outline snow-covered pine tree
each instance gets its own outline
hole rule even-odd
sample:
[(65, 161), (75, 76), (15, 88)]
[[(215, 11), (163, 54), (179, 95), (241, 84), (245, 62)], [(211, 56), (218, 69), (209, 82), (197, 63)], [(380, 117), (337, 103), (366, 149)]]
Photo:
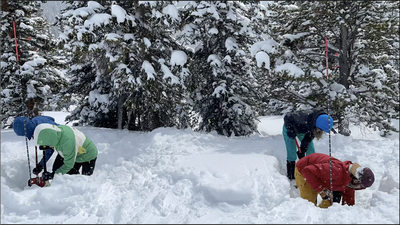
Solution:
[[(66, 51), (70, 51), (72, 55), (70, 62), (71, 66), (68, 72), (70, 75), (70, 83), (66, 93), (73, 93), (72, 100), (75, 99), (76, 108), (67, 119), (70, 120), (78, 120), (80, 124), (88, 124), (94, 126), (113, 128), (117, 128), (119, 123), (122, 128), (123, 117), (119, 118), (117, 111), (118, 105), (114, 104), (114, 99), (109, 100), (112, 96), (114, 84), (112, 78), (115, 74), (114, 70), (118, 65), (110, 63), (119, 58), (116, 54), (124, 54), (124, 49), (118, 48), (118, 37), (121, 39), (115, 32), (122, 27), (116, 22), (117, 18), (113, 17), (112, 12), (112, 2), (106, 1), (98, 1), (100, 2), (89, 1), (81, 2), (69, 1), (70, 6), (63, 10), (58, 18), (57, 24), (60, 28), (62, 32), (59, 37), (59, 47)], [(122, 92), (125, 89), (121, 86), (118, 86)]]
[[(361, 28), (357, 30), (355, 40), (351, 50), (352, 56), (350, 61), (353, 62), (350, 72), (349, 87), (349, 92), (355, 96), (357, 100), (351, 102), (350, 106), (355, 114), (358, 122), (364, 123), (366, 125), (377, 127), (381, 132), (382, 137), (386, 135), (391, 131), (395, 130), (391, 123), (391, 118), (399, 119), (399, 74), (400, 70), (399, 65), (399, 1), (383, 1), (381, 2), (373, 2), (369, 4), (361, 2), (362, 7), (355, 11)], [(349, 31), (354, 32), (350, 25)], [(346, 25), (351, 23), (346, 20)]]
[(194, 51), (189, 68), (191, 74), (186, 81), (193, 108), (199, 117), (198, 130), (209, 132), (215, 130), (219, 134), (227, 136), (243, 136), (252, 134), (257, 131), (256, 114), (249, 103), (243, 101), (250, 96), (249, 91), (252, 91), (252, 78), (249, 72), (251, 63), (249, 49), (254, 40), (255, 36), (249, 25), (251, 20), (247, 16), (249, 9), (245, 2), (237, 1), (200, 1), (198, 2), (191, 2), (182, 8), (183, 20), (183, 29), (182, 36), (178, 38), (185, 46), (194, 46)]
[[(249, 99), (259, 115), (282, 115), (292, 103), (287, 99), (293, 99), (293, 94), (297, 97), (300, 96), (293, 91), (288, 91), (290, 90), (292, 79), (286, 72), (275, 72), (275, 66), (284, 64), (288, 61), (295, 63), (292, 56), (285, 46), (283, 46), (276, 42), (271, 35), (272, 33), (271, 28), (275, 27), (274, 21), (270, 21), (268, 16), (270, 13), (264, 5), (260, 4), (250, 5), (248, 16), (251, 21), (250, 25), (255, 36), (256, 42), (251, 45), (250, 52), (252, 58), (251, 73), (254, 78), (253, 91), (253, 97)], [(272, 4), (271, 2), (267, 4)]]
[[(2, 72), (1, 83), (2, 87), (1, 114), (2, 122), (5, 126), (10, 125), (15, 117), (20, 116), (24, 116), (33, 117), (39, 115), (40, 111), (49, 110), (53, 110), (57, 108), (57, 98), (53, 98), (66, 84), (65, 80), (59, 72), (53, 65), (55, 61), (52, 57), (57, 54), (54, 47), (54, 37), (50, 32), (50, 27), (41, 10), (38, 2), (19, 2), (1, 1), (2, 13), (2, 27), (1, 31), (2, 43), (2, 47), (1, 68)], [(18, 49), (18, 60), (17, 58), (14, 34), (14, 23)]]
[[(171, 77), (169, 72), (171, 52), (180, 48), (171, 37), (171, 31), (166, 21), (168, 16), (162, 14), (164, 7), (174, 7), (171, 2), (143, 2), (115, 1), (106, 2), (102, 5), (91, 2), (85, 3), (88, 5), (73, 4), (74, 8), (64, 12), (60, 26), (64, 28), (64, 32), (62, 44), (73, 49), (74, 55), (73, 67), (77, 68), (70, 71), (82, 76), (75, 76), (73, 86), (82, 88), (81, 96), (85, 99), (83, 104), (79, 105), (70, 119), (78, 119), (83, 123), (101, 127), (121, 128), (125, 127), (131, 130), (143, 130), (148, 131), (160, 127), (176, 126), (177, 109), (182, 100), (181, 82), (175, 83), (163, 78), (166, 74)], [(82, 74), (82, 69), (88, 70)], [(181, 69), (174, 71), (179, 73)]]
[[(301, 21), (296, 19), (302, 15), (299, 6), (295, 5), (292, 1), (280, 1), (276, 2), (271, 2), (268, 6), (270, 16), (268, 25), (271, 38), (277, 43), (270, 43), (274, 47), (271, 51), (270, 68), (265, 82), (270, 106), (273, 113), (276, 109), (280, 112), (291, 111), (308, 107), (314, 107), (317, 105), (323, 105), (327, 102), (315, 101), (316, 97), (321, 95), (325, 86), (323, 72), (322, 62), (316, 66), (316, 64), (309, 65), (303, 58), (308, 57), (312, 58), (317, 61), (324, 59), (323, 49), (324, 45), (320, 45), (318, 49), (312, 48), (304, 50), (309, 54), (297, 55), (298, 47), (294, 44), (310, 33), (306, 32), (300, 32), (296, 28)], [(309, 41), (309, 45), (318, 46), (319, 37), (312, 37), (316, 39)], [(285, 102), (286, 108), (281, 102)], [(321, 53), (317, 52), (321, 50)]]
[[(243, 101), (250, 105), (255, 112), (255, 116), (264, 115), (265, 109), (264, 99), (266, 98), (267, 94), (260, 84), (264, 78), (265, 74), (256, 72), (258, 69), (257, 62), (253, 57), (252, 49), (254, 44), (258, 42), (270, 39), (268, 27), (267, 10), (265, 6), (258, 1), (245, 1), (241, 2), (238, 2), (237, 12), (243, 18), (235, 27), (239, 30), (238, 40), (239, 46), (241, 46), (242, 50), (246, 55), (235, 57), (239, 60), (233, 61), (232, 66), (240, 68), (238, 69), (246, 72), (241, 76), (237, 76), (237, 79), (241, 79), (241, 81), (235, 81), (233, 84), (237, 86), (236, 93), (240, 95)], [(237, 61), (238, 65), (234, 65)]]
[(136, 44), (132, 46), (131, 57), (129, 68), (132, 70), (133, 82), (133, 87), (132, 91), (134, 95), (127, 99), (129, 109), (129, 126), (135, 130), (146, 130), (150, 131), (160, 127), (174, 127), (185, 128), (190, 125), (187, 115), (185, 103), (183, 98), (184, 90), (182, 79), (188, 74), (187, 69), (182, 65), (174, 65), (175, 61), (171, 63), (172, 55), (176, 50), (185, 54), (185, 49), (177, 43), (173, 36), (177, 26), (181, 21), (176, 5), (176, 1), (151, 1), (134, 4), (134, 8), (126, 9), (130, 12), (135, 12), (135, 16), (137, 24), (133, 31), (136, 39)]

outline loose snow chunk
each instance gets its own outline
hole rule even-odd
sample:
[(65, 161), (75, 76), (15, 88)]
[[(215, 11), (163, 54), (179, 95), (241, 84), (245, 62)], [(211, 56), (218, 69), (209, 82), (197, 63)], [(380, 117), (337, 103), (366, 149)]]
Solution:
[(104, 9), (104, 7), (102, 5), (95, 1), (89, 1), (88, 4), (88, 8), (95, 9)]
[(260, 67), (263, 65), (264, 62), (264, 67), (269, 70), (270, 68), (270, 58), (268, 54), (262, 51), (261, 51), (256, 54), (256, 56), (257, 66)]
[(323, 76), (323, 74), (321, 72), (317, 71), (311, 71), (311, 75), (312, 75), (318, 78), (322, 78)]
[(340, 93), (344, 93), (346, 90), (345, 86), (342, 85), (337, 83), (335, 83), (331, 85), (331, 89), (336, 92)]
[(165, 14), (169, 15), (169, 16), (177, 21), (180, 21), (179, 14), (177, 9), (175, 5), (174, 5), (171, 4), (167, 6), (163, 8), (162, 12)]
[(256, 43), (251, 46), (251, 56), (253, 56), (259, 51), (264, 51), (268, 53), (274, 53), (275, 49), (275, 47), (277, 44), (273, 39), (269, 39), (264, 41), (258, 42)]
[(149, 39), (147, 38), (143, 38), (143, 41), (146, 46), (149, 47), (151, 46), (151, 43)]
[(284, 34), (283, 36), (291, 41), (295, 40), (307, 35), (308, 34), (310, 33), (308, 32), (301, 32), (303, 33), (293, 34)]
[(220, 17), (216, 8), (215, 5), (212, 5), (204, 1), (200, 1), (202, 2), (197, 6), (197, 10), (190, 15), (192, 15), (200, 17), (202, 17), (205, 15), (203, 14), (210, 13), (216, 20), (220, 19)]
[(236, 42), (236, 39), (232, 38), (233, 37), (228, 37), (230, 38), (227, 38), (225, 42), (225, 46), (228, 52), (237, 48), (238, 48), (238, 46)]
[(172, 67), (173, 66), (178, 65), (183, 67), (186, 63), (187, 61), (187, 56), (185, 52), (179, 50), (176, 50), (172, 51), (170, 63)]
[(93, 49), (93, 51), (100, 48), (99, 47), (97, 44), (90, 44), (88, 50), (92, 51)]
[(231, 64), (232, 60), (232, 58), (228, 55), (226, 55), (223, 60), (225, 62), (229, 64)]
[(207, 58), (207, 62), (209, 62), (211, 61), (211, 63), (209, 64), (214, 65), (221, 66), (222, 63), (221, 62), (218, 56), (214, 54), (212, 54)]
[(359, 68), (359, 73), (362, 74), (368, 74), (369, 72), (369, 67), (365, 66), (366, 65), (361, 65)]
[(150, 62), (149, 62), (145, 60), (142, 65), (142, 69), (144, 70), (148, 77), (147, 76), (148, 81), (149, 79), (153, 79), (154, 81), (155, 77), (154, 78), (155, 71), (153, 67)]
[(117, 18), (117, 22), (119, 23), (123, 23), (124, 22), (126, 17), (126, 13), (125, 9), (124, 9), (117, 5), (112, 5), (111, 8), (111, 14), (112, 16)]
[(290, 5), (284, 5), (283, 7), (287, 9), (288, 10), (297, 10), (300, 8), (297, 6), (292, 4)]
[(285, 71), (287, 71), (289, 75), (291, 75), (297, 77), (298, 77), (305, 74), (303, 70), (295, 65), (291, 63), (285, 63), (285, 64), (277, 66), (275, 69), (276, 72)]
[(102, 13), (103, 14), (95, 14), (89, 19), (84, 22), (84, 27), (89, 27), (91, 31), (95, 27), (92, 25), (101, 26), (103, 24), (108, 24), (110, 19), (111, 19), (111, 15)]
[(211, 27), (208, 31), (209, 34), (218, 34), (218, 29), (214, 27), (212, 29)]
[(380, 81), (381, 80), (376, 79), (375, 82), (374, 87), (375, 87), (379, 90), (381, 90), (383, 85), (382, 84)]
[(115, 33), (109, 33), (104, 36), (106, 36), (106, 40), (111, 40), (116, 41), (121, 38), (121, 36)]
[(218, 98), (221, 97), (220, 94), (225, 94), (227, 92), (226, 89), (226, 85), (227, 84), (223, 83), (221, 84), (217, 87), (215, 88), (213, 93), (212, 95)]
[(177, 77), (174, 75), (172, 73), (166, 65), (162, 64), (161, 65), (161, 70), (162, 70), (164, 74), (163, 79), (171, 78), (171, 83), (174, 84), (178, 84), (180, 83), (178, 77)]
[(40, 65), (44, 65), (46, 61), (44, 58), (40, 57), (39, 58), (28, 61), (23, 64), (22, 68), (26, 71), (32, 71), (34, 66), (35, 67), (36, 67)]
[(120, 73), (122, 70), (126, 70), (124, 71), (128, 74), (132, 73), (131, 72), (131, 71), (128, 67), (127, 65), (122, 63), (123, 64), (119, 64), (117, 68), (117, 69)]
[(98, 103), (109, 103), (109, 101), (108, 94), (99, 94), (101, 93), (97, 90), (94, 90), (89, 92), (89, 103), (95, 106), (98, 106)]
[(124, 34), (124, 38), (123, 38), (125, 41), (130, 40), (132, 40), (130, 39), (134, 40), (134, 35), (131, 33), (127, 34)]

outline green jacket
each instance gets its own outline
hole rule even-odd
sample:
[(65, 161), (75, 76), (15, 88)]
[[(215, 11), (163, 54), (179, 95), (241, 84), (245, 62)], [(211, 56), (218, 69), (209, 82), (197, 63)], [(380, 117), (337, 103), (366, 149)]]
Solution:
[(36, 141), (36, 145), (52, 146), (64, 159), (64, 164), (58, 169), (54, 172), (57, 173), (65, 174), (72, 169), (75, 163), (80, 163), (87, 162), (96, 158), (98, 153), (97, 149), (93, 142), (84, 134), (80, 131), (75, 128), (64, 125), (40, 124), (35, 128), (34, 134), (34, 138)]

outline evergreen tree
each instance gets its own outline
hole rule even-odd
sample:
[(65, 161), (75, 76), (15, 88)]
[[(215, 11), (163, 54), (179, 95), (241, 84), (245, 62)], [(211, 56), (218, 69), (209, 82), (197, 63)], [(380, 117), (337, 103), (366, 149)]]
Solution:
[[(62, 10), (60, 15), (57, 19), (56, 25), (60, 27), (61, 33), (59, 37), (58, 44), (60, 48), (71, 53), (70, 61), (72, 65), (69, 69), (70, 79), (69, 86), (65, 93), (73, 93), (70, 97), (71, 103), (76, 103), (76, 108), (66, 120), (78, 120), (80, 124), (87, 124), (96, 126), (116, 128), (117, 124), (117, 115), (114, 110), (110, 110), (109, 98), (108, 94), (112, 86), (110, 75), (108, 60), (106, 56), (105, 41), (107, 33), (114, 29), (108, 25), (111, 18), (110, 11), (111, 2), (103, 1), (96, 2), (90, 1), (67, 1), (70, 5), (66, 9)], [(104, 6), (99, 3), (105, 4)]]
[(66, 84), (65, 80), (59, 70), (53, 65), (57, 63), (56, 54), (58, 53), (54, 51), (54, 37), (50, 32), (50, 27), (40, 8), (39, 2), (19, 2), (1, 1), (2, 13), (2, 28), (1, 32), (2, 42), (2, 53), (1, 64), (2, 76), (1, 80), (2, 89), (1, 112), (2, 123), (6, 126), (10, 125), (15, 117), (20, 116), (27, 116), (31, 118), (35, 116), (39, 115), (40, 111), (57, 109), (57, 94)]
[(182, 34), (179, 38), (183, 45), (190, 46), (195, 46), (189, 69), (191, 74), (186, 81), (187, 86), (194, 111), (199, 115), (198, 130), (209, 132), (215, 130), (219, 134), (227, 136), (233, 135), (238, 136), (250, 135), (257, 131), (256, 118), (256, 113), (250, 105), (254, 82), (255, 81), (250, 72), (252, 63), (249, 51), (251, 45), (256, 39), (250, 25), (250, 19), (246, 17), (250, 14), (248, 5), (243, 2), (215, 1), (189, 2), (182, 10), (184, 24)]
[[(80, 93), (84, 100), (73, 113), (70, 119), (78, 119), (83, 123), (98, 126), (117, 128), (125, 127), (131, 130), (152, 130), (159, 127), (168, 127), (177, 125), (177, 110), (182, 98), (182, 92), (181, 85), (164, 78), (171, 71), (170, 58), (173, 50), (178, 50), (180, 46), (176, 45), (170, 35), (172, 31), (167, 29), (174, 21), (162, 12), (165, 7), (174, 7), (171, 2), (151, 2), (145, 3), (118, 1), (106, 2), (102, 5), (88, 2), (86, 8), (81, 4), (73, 4), (73, 8), (64, 13), (65, 17), (60, 19), (60, 26), (64, 28), (64, 39), (61, 43), (65, 46), (73, 46), (74, 62), (76, 69), (70, 71), (76, 74), (75, 87), (85, 87)], [(99, 24), (93, 23), (100, 18), (104, 19)], [(182, 69), (174, 69), (178, 74)], [(84, 67), (88, 72), (81, 73)], [(83, 15), (76, 12), (87, 12)]]
[[(335, 115), (339, 121), (339, 132), (349, 136), (348, 124), (351, 118), (368, 125), (375, 124), (387, 130), (391, 129), (389, 123), (390, 118), (398, 118), (398, 82), (394, 82), (394, 78), (398, 73), (394, 72), (398, 67), (393, 63), (400, 53), (395, 46), (398, 41), (398, 27), (399, 21), (398, 2), (376, 2), (372, 1), (356, 2), (344, 1), (322, 2), (298, 2), (287, 1), (283, 2), (277, 2), (269, 7), (278, 15), (270, 19), (274, 21), (272, 30), (276, 39), (284, 46), (291, 50), (299, 63), (299, 67), (304, 70), (306, 76), (295, 79), (299, 81), (303, 80), (310, 85), (302, 85), (306, 94), (305, 99), (321, 106), (327, 107), (328, 97)], [(328, 40), (328, 51), (329, 79), (327, 82), (324, 71), (326, 65), (325, 52), (325, 36)]]
[(185, 53), (185, 49), (178, 45), (173, 37), (177, 24), (181, 23), (175, 1), (158, 1), (156, 2), (144, 2), (135, 6), (135, 9), (130, 9), (131, 12), (135, 12), (138, 19), (136, 32), (138, 44), (134, 46), (135, 48), (135, 56), (132, 61), (137, 65), (131, 65), (130, 69), (138, 71), (133, 74), (135, 79), (135, 95), (127, 101), (132, 107), (130, 114), (130, 126), (135, 127), (140, 130), (152, 130), (159, 127), (174, 127), (185, 128), (190, 125), (183, 100), (183, 94), (184, 88), (181, 80), (188, 74), (186, 67), (171, 64), (172, 54), (177, 51)]

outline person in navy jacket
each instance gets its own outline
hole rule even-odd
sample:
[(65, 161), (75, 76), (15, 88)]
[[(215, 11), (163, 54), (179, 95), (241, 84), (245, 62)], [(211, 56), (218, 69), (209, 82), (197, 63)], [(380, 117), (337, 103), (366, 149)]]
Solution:
[[(54, 118), (49, 116), (37, 116), (31, 119), (27, 117), (21, 116), (23, 117), (18, 117), (14, 120), (13, 125), (13, 129), (17, 136), (24, 136), (30, 140), (33, 138), (34, 131), (37, 125), (45, 123), (55, 125), (57, 126), (61, 124), (56, 123)], [(43, 169), (44, 164), (43, 159), (36, 166), (33, 170), (34, 175), (35, 174), (39, 174)], [(54, 150), (49, 148), (45, 151), (45, 155), (46, 163), (51, 157), (54, 152)]]
[[(313, 141), (314, 137), (318, 140), (322, 138), (323, 132), (329, 133), (333, 126), (333, 118), (327, 114), (323, 108), (317, 107), (318, 108), (304, 110), (295, 112), (291, 112), (287, 113), (284, 117), (284, 123), (282, 131), (286, 147), (287, 155), (287, 176), (290, 181), (294, 179), (295, 162), (298, 157), (300, 159), (306, 155), (309, 155), (315, 152)], [(301, 153), (296, 150), (297, 149), (295, 141), (296, 136), (301, 141), (300, 146)]]

